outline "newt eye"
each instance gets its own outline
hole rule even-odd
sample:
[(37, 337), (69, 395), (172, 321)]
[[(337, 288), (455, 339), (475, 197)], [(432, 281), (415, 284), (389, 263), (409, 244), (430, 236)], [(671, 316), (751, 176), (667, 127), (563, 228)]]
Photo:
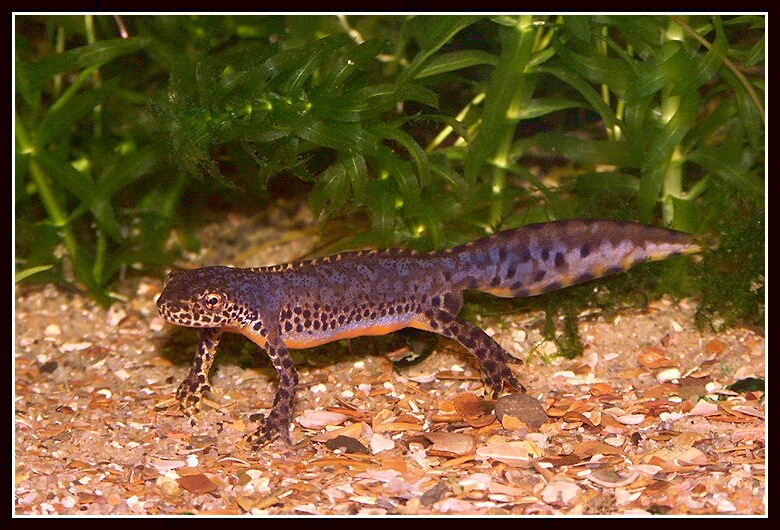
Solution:
[(222, 305), (224, 300), (223, 296), (217, 293), (207, 293), (201, 297), (201, 303), (206, 309), (211, 310), (215, 310), (219, 309)]

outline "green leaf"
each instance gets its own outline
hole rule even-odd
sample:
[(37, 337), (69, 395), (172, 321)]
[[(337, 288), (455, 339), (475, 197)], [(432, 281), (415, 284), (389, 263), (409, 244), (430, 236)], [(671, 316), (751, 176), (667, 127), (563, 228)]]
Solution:
[(762, 36), (747, 52), (743, 61), (746, 66), (754, 66), (763, 64), (766, 56), (765, 43), (765, 36)]
[(701, 166), (710, 172), (715, 174), (745, 195), (750, 196), (756, 200), (762, 200), (764, 193), (764, 179), (752, 172), (740, 155), (739, 151), (734, 148), (740, 145), (735, 142), (732, 146), (704, 146), (689, 154), (687, 159)]
[(639, 205), (640, 219), (649, 219), (651, 211), (659, 197), (663, 188), (665, 173), (674, 151), (681, 143), (684, 137), (691, 128), (696, 117), (700, 99), (696, 92), (692, 92), (688, 97), (679, 99), (679, 107), (673, 116), (666, 124), (653, 138), (647, 149), (644, 162), (642, 166), (642, 175), (639, 193)]
[(420, 202), (420, 185), (417, 179), (407, 163), (399, 157), (391, 150), (385, 146), (380, 145), (373, 155), (380, 167), (388, 173), (396, 184), (401, 196), (404, 200), (405, 206), (414, 211), (418, 209)]
[(79, 94), (70, 99), (68, 103), (52, 109), (46, 115), (36, 131), (36, 143), (43, 148), (53, 141), (60, 140), (77, 121), (93, 111), (95, 107), (111, 95), (108, 89), (94, 89)]
[(36, 154), (35, 158), (61, 189), (71, 193), (78, 199), (92, 212), (99, 227), (114, 240), (118, 242), (122, 240), (120, 225), (117, 219), (113, 208), (108, 199), (102, 197), (97, 188), (88, 177), (76, 169), (70, 164), (57, 158), (45, 151), (41, 151)]
[(635, 167), (639, 165), (624, 141), (590, 141), (574, 136), (558, 133), (541, 133), (530, 138), (518, 141), (513, 147), (512, 152), (524, 152), (532, 145), (536, 145), (579, 163), (589, 165), (607, 164), (624, 168)]
[(428, 59), (432, 55), (448, 42), (455, 34), (477, 21), (479, 16), (447, 16), (434, 17), (426, 16), (419, 16), (409, 22), (407, 27), (418, 38), (421, 49), (419, 53), (399, 78), (398, 84), (403, 85), (410, 79), (415, 78)]
[(322, 83), (323, 87), (330, 92), (334, 92), (352, 76), (356, 72), (360, 70), (366, 70), (366, 64), (375, 61), (379, 54), (388, 52), (391, 48), (390, 40), (374, 38), (352, 47), (339, 57), (336, 63)]
[(559, 67), (561, 66), (545, 66), (533, 68), (535, 72), (546, 73), (554, 76), (565, 82), (580, 93), (591, 106), (601, 117), (606, 127), (611, 129), (616, 126), (617, 120), (613, 111), (598, 92), (587, 82), (570, 69)]
[(589, 108), (586, 104), (581, 102), (562, 98), (537, 98), (529, 101), (527, 105), (522, 108), (516, 117), (522, 120), (535, 118), (541, 116), (569, 108)]
[(348, 46), (354, 42), (347, 34), (338, 34), (322, 38), (309, 43), (305, 46), (285, 50), (269, 58), (262, 64), (261, 71), (268, 80), (279, 78), (286, 86), (287, 92), (306, 80), (320, 62), (325, 54), (334, 50)]
[(734, 93), (737, 105), (737, 115), (741, 122), (744, 128), (750, 143), (755, 149), (763, 149), (765, 135), (764, 130), (764, 124), (759, 111), (742, 82), (729, 70), (724, 70), (723, 73), (724, 78)]
[(669, 84), (673, 86), (695, 71), (695, 67), (680, 41), (670, 41), (665, 44), (663, 53), (668, 56), (659, 62), (649, 60), (641, 65), (639, 74), (631, 83), (624, 96), (627, 101), (642, 99), (658, 92)]
[(369, 184), (368, 193), (372, 223), (372, 227), (376, 232), (380, 245), (385, 246), (386, 242), (389, 241), (393, 230), (393, 223), (395, 207), (395, 200), (396, 196), (392, 181), (388, 179), (372, 179)]
[(381, 124), (372, 127), (372, 131), (376, 132), (378, 136), (396, 141), (406, 149), (415, 161), (420, 179), (421, 186), (427, 186), (430, 181), (429, 163), (426, 154), (416, 141), (410, 136), (404, 132), (391, 126)]
[(364, 157), (360, 153), (354, 152), (344, 159), (344, 167), (350, 181), (352, 187), (352, 191), (354, 199), (357, 204), (364, 204), (366, 200), (366, 194), (369, 178), (368, 171)]
[(45, 80), (54, 75), (92, 66), (101, 65), (119, 57), (136, 52), (148, 44), (151, 39), (138, 37), (132, 37), (125, 39), (113, 39), (105, 40), (50, 56), (38, 61), (26, 65), (26, 73), (32, 84), (40, 86)]
[(35, 274), (51, 269), (54, 265), (42, 265), (40, 266), (36, 266), (25, 269), (16, 273), (15, 278), (15, 282), (17, 283)]
[(407, 101), (416, 101), (437, 109), (439, 105), (438, 96), (435, 92), (423, 86), (412, 83), (405, 83), (399, 90), (397, 94), (398, 100)]
[(303, 85), (312, 76), (316, 69), (320, 67), (325, 55), (331, 51), (344, 47), (352, 43), (351, 39), (348, 35), (341, 34), (323, 38), (310, 45), (305, 47), (303, 56), (305, 60), (304, 64), (298, 68), (289, 76), (284, 85), (283, 92), (288, 93), (295, 91)]
[(462, 69), (477, 65), (484, 64), (495, 66), (499, 59), (494, 55), (481, 50), (463, 50), (459, 51), (441, 54), (433, 58), (414, 76), (418, 79)]
[(639, 57), (646, 57), (654, 55), (664, 39), (664, 33), (669, 22), (667, 17), (650, 15), (621, 15), (598, 16), (608, 25), (616, 28), (620, 35)]
[(583, 42), (590, 43), (592, 33), (590, 25), (590, 17), (578, 15), (568, 15), (562, 17), (565, 28), (576, 38)]
[(672, 196), (669, 196), (664, 199), (671, 202), (673, 206), (674, 216), (672, 227), (677, 230), (692, 232), (696, 230), (700, 224), (701, 210), (695, 201)]
[(301, 138), (310, 142), (315, 145), (329, 147), (340, 150), (354, 150), (366, 152), (370, 152), (376, 143), (376, 139), (358, 123), (329, 123), (318, 120), (312, 116), (300, 116), (297, 123), (293, 124), (295, 134)]
[(635, 176), (620, 172), (594, 172), (577, 175), (575, 186), (577, 190), (594, 194), (602, 194), (618, 196), (622, 195), (626, 196), (634, 196), (637, 192), (639, 188), (639, 179)]
[(118, 156), (113, 166), (102, 173), (98, 181), (98, 192), (104, 200), (109, 200), (114, 194), (128, 186), (144, 175), (148, 174), (158, 161), (158, 153), (150, 147), (146, 147), (142, 149), (126, 155)]
[(677, 146), (681, 144), (684, 137), (694, 124), (698, 111), (700, 98), (696, 92), (692, 92), (685, 97), (679, 99), (679, 105), (677, 111), (654, 137), (652, 143), (648, 146), (642, 168), (644, 172), (649, 172), (667, 164)]
[(563, 61), (568, 70), (574, 71), (589, 81), (605, 85), (618, 95), (622, 95), (630, 85), (635, 76), (632, 65), (628, 64), (622, 59), (613, 59), (598, 54), (584, 55), (574, 52), (561, 43), (555, 42), (555, 50)]
[(530, 59), (535, 39), (535, 33), (531, 25), (524, 28), (517, 27), (500, 29), (502, 49), (498, 64), (491, 79), (484, 102), (479, 133), (469, 148), (465, 164), (465, 172), (468, 179), (473, 182), (487, 159), (492, 156), (503, 139), (501, 133), (507, 124), (507, 116), (510, 106), (522, 87), (525, 69)]
[(331, 214), (341, 209), (349, 198), (349, 192), (350, 180), (342, 161), (337, 161), (329, 166), (320, 176), (314, 188), (309, 195), (309, 206), (317, 217), (322, 211)]

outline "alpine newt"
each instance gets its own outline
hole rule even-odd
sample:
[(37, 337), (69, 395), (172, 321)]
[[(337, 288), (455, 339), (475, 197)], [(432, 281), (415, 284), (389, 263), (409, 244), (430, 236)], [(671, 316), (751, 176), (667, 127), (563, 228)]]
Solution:
[(434, 332), (457, 341), (476, 357), (488, 385), (496, 395), (506, 385), (525, 391), (506, 363), (515, 361), (498, 343), (478, 327), (459, 316), (465, 290), (478, 290), (502, 297), (533, 296), (619, 272), (641, 262), (660, 260), (701, 250), (689, 234), (635, 223), (597, 220), (566, 220), (529, 225), (500, 233), (450, 249), (427, 253), (395, 248), (347, 252), (313, 260), (261, 268), (208, 267), (191, 270), (174, 270), (169, 274), (157, 303), (160, 314), (170, 323), (202, 329), (202, 338), (189, 374), (176, 391), (183, 410), (191, 419), (200, 408), (203, 393), (210, 390), (208, 376), (222, 332), (241, 333), (267, 352), (279, 376), (279, 384), (271, 411), (249, 440), (255, 448), (279, 436), (288, 444), (298, 375), (288, 349), (307, 348), (342, 339), (368, 335), (380, 335), (408, 327)]

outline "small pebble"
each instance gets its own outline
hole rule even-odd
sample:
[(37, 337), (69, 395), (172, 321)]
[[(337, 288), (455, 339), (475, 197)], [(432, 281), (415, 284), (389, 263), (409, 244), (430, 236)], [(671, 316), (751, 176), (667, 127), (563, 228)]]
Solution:
[(510, 416), (524, 423), (533, 429), (538, 429), (548, 421), (548, 416), (541, 404), (538, 400), (527, 394), (511, 394), (499, 398), (495, 406), (495, 413), (497, 418), (503, 423), (504, 416)]

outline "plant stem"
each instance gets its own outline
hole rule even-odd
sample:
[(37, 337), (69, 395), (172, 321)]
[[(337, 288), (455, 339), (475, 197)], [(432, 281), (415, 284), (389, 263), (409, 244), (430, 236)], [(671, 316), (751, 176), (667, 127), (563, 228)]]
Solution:
[(49, 178), (40, 166), (35, 158), (36, 146), (31, 143), (27, 132), (18, 117), (15, 121), (16, 138), (23, 153), (30, 155), (30, 173), (41, 201), (51, 221), (58, 229), (63, 242), (71, 258), (76, 275), (79, 281), (83, 282), (87, 288), (101, 304), (106, 305), (110, 304), (110, 299), (100, 288), (91, 273), (89, 265), (67, 220), (67, 216), (55, 197), (49, 183)]

